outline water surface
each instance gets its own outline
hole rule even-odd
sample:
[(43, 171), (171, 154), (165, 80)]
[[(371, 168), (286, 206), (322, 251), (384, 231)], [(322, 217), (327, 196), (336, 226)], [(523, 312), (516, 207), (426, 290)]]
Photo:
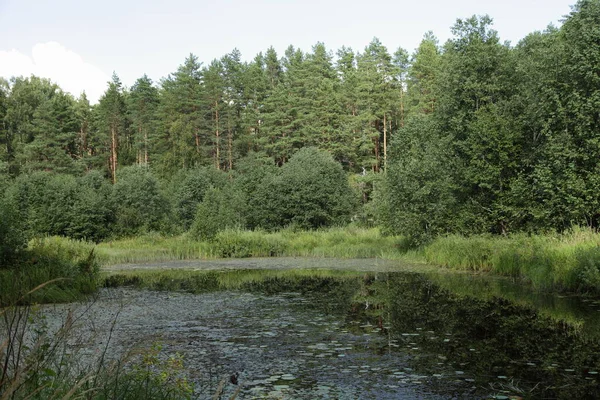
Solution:
[[(275, 277), (264, 271), (264, 279), (253, 278), (231, 290), (218, 285), (202, 293), (162, 292), (128, 288), (104, 289), (94, 305), (81, 319), (81, 332), (88, 332), (86, 340), (78, 340), (81, 356), (96, 354), (108, 345), (111, 358), (161, 343), (164, 358), (177, 353), (182, 354), (189, 381), (195, 383), (197, 398), (210, 398), (223, 378), (227, 381), (224, 398), (241, 387), (238, 398), (350, 399), (481, 398), (599, 398), (600, 342), (596, 334), (600, 302), (532, 293), (531, 289), (508, 281), (463, 275), (436, 275), (411, 272), (356, 272), (314, 276), (284, 275), (279, 270)], [(49, 312), (59, 315), (68, 306), (53, 306)], [(112, 326), (113, 330), (109, 344), (106, 339)], [(231, 383), (231, 376), (237, 377), (237, 384)], [(238, 279), (245, 271), (236, 271)]]

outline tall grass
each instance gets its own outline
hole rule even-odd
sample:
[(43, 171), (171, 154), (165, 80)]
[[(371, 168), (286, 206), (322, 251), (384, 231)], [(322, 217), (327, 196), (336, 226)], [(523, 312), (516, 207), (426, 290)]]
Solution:
[[(516, 234), (504, 237), (486, 235), (466, 237), (455, 235), (440, 237), (420, 249), (408, 249), (402, 236), (382, 236), (378, 229), (363, 229), (350, 226), (313, 231), (297, 231), (289, 229), (271, 233), (262, 231), (230, 230), (221, 231), (211, 241), (197, 241), (185, 235), (169, 237), (154, 234), (102, 243), (96, 247), (96, 255), (102, 265), (159, 261), (227, 258), (295, 256), (329, 258), (380, 258), (407, 261), (413, 263), (425, 263), (457, 270), (490, 272), (501, 275), (523, 278), (539, 289), (587, 292), (600, 292), (600, 234), (585, 228), (575, 228), (567, 233), (536, 235)], [(91, 250), (92, 244), (56, 238), (46, 240), (65, 242), (65, 246)]]
[[(141, 236), (128, 238), (105, 242), (98, 245), (96, 249), (100, 263), (104, 265), (157, 261), (186, 260), (212, 258), (217, 258), (209, 242), (205, 242), (195, 241), (186, 235), (176, 236), (164, 236), (154, 233)], [(70, 241), (69, 239), (61, 239), (63, 240)]]
[(292, 256), (313, 257), (357, 258), (390, 258), (394, 254), (399, 255), (398, 248), (403, 245), (403, 239), (399, 237), (388, 237), (381, 235), (378, 229), (364, 229), (348, 227), (313, 231), (303, 231), (285, 230), (271, 233), (262, 231), (226, 230), (219, 232), (212, 241), (196, 241), (185, 235), (173, 237), (165, 237), (158, 235), (150, 235), (102, 243), (97, 246), (97, 251), (100, 261), (105, 265), (154, 261), (162, 261), (196, 259), (262, 257)]
[(523, 278), (529, 281), (536, 287), (541, 289), (600, 292), (600, 234), (585, 228), (575, 228), (566, 233), (538, 235), (517, 234), (505, 237), (480, 236), (468, 237), (453, 235), (439, 238), (423, 248), (423, 258), (429, 263), (455, 269), (492, 272), (498, 274)]
[[(18, 400), (77, 399), (100, 400), (116, 399), (147, 400), (183, 400), (192, 398), (193, 390), (184, 373), (181, 357), (173, 356), (165, 361), (158, 357), (160, 348), (147, 349), (141, 357), (130, 357), (126, 355), (117, 360), (107, 360), (104, 353), (99, 354), (84, 362), (78, 359), (77, 350), (72, 347), (73, 338), (81, 339), (77, 333), (77, 325), (78, 316), (69, 310), (58, 330), (50, 330), (45, 323), (45, 316), (31, 305), (21, 306), (10, 304), (0, 308), (0, 400)], [(34, 292), (42, 290), (41, 286), (32, 290)]]
[[(32, 241), (14, 265), (0, 269), (0, 308), (12, 304), (23, 304), (73, 301), (79, 299), (96, 291), (98, 280), (99, 268), (93, 247), (85, 243), (70, 241), (59, 238), (45, 238)], [(31, 290), (41, 285), (39, 290)]]

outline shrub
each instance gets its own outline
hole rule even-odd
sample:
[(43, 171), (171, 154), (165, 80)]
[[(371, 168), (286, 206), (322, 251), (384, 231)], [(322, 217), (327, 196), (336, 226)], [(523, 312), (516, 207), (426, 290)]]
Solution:
[(268, 229), (277, 229), (292, 225), (305, 229), (315, 229), (349, 222), (356, 204), (354, 194), (348, 183), (348, 179), (340, 164), (335, 161), (329, 153), (313, 148), (302, 148), (274, 175), (267, 175), (263, 180), (250, 201), (251, 217), (251, 225)]
[(230, 228), (242, 228), (246, 225), (245, 218), (245, 199), (242, 193), (231, 185), (223, 189), (211, 189), (207, 192), (203, 201), (198, 205), (196, 215), (191, 230), (192, 236), (201, 239), (212, 239), (219, 231)]
[(113, 185), (112, 198), (115, 210), (116, 220), (115, 230), (118, 235), (131, 235), (145, 231), (157, 231), (163, 229), (169, 213), (168, 202), (160, 191), (159, 182), (148, 169), (133, 166), (123, 168), (117, 172), (117, 182)]
[(211, 167), (204, 167), (183, 171), (171, 181), (171, 191), (173, 194), (172, 202), (175, 214), (181, 222), (185, 230), (189, 229), (195, 218), (197, 207), (203, 200), (208, 190), (212, 188), (224, 188), (229, 182), (224, 172)]
[(441, 135), (439, 126), (432, 117), (424, 115), (410, 118), (400, 134), (394, 140), (388, 169), (386, 174), (385, 197), (381, 215), (385, 232), (406, 235), (414, 245), (423, 244), (439, 235), (452, 231), (461, 231), (458, 226), (461, 221), (458, 214), (456, 192), (455, 162), (448, 150), (451, 138)]
[(7, 197), (14, 206), (23, 222), (25, 228), (29, 236), (54, 235), (68, 236), (77, 239), (82, 239), (98, 241), (110, 234), (110, 227), (115, 218), (109, 196), (111, 188), (108, 182), (97, 171), (77, 179), (72, 176), (45, 172), (37, 172), (30, 175), (21, 175), (7, 191)]
[(0, 268), (10, 265), (17, 258), (19, 254), (26, 246), (27, 241), (25, 231), (22, 226), (22, 222), (16, 209), (4, 199), (0, 196)]

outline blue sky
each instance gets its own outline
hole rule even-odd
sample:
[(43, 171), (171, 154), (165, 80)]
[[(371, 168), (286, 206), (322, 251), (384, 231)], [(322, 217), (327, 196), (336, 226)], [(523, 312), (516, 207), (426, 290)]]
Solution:
[(219, 1), (191, 0), (158, 1), (154, 0), (0, 0), (0, 76), (36, 74), (50, 78), (75, 95), (85, 90), (93, 101), (101, 95), (112, 72), (116, 71), (125, 85), (129, 86), (145, 72), (155, 81), (176, 70), (190, 52), (195, 54), (206, 64), (236, 48), (240, 50), (244, 59), (249, 60), (272, 45), (281, 56), (289, 44), (307, 51), (318, 41), (324, 42), (329, 49), (335, 51), (343, 45), (361, 51), (374, 37), (378, 37), (391, 53), (401, 46), (412, 53), (426, 31), (432, 30), (442, 43), (451, 36), (450, 28), (457, 18), (488, 14), (494, 19), (494, 27), (503, 39), (515, 44), (530, 32), (544, 29), (550, 22), (557, 26), (576, 0), (493, 0), (416, 1), (382, 0), (361, 1), (319, 0), (288, 1), (262, 0), (223, 0)]

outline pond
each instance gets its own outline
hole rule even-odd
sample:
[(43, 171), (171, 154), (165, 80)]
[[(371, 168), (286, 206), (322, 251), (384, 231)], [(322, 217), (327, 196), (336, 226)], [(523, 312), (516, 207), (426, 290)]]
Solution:
[(225, 382), (223, 399), (238, 391), (237, 398), (348, 399), (551, 398), (579, 399), (600, 398), (598, 375), (600, 370), (599, 301), (537, 294), (508, 280), (465, 275), (405, 272), (322, 271), (312, 274), (241, 270), (209, 272), (223, 282), (237, 281), (235, 288), (223, 284), (205, 288), (194, 293), (143, 290), (125, 287), (103, 289), (93, 304), (58, 305), (46, 307), (47, 321), (59, 321), (66, 308), (74, 309), (80, 327), (78, 339), (72, 343), (81, 358), (90, 357), (105, 350), (111, 358), (146, 350), (159, 344), (161, 357), (181, 354), (187, 379), (194, 383), (196, 397), (211, 398), (221, 382)]

